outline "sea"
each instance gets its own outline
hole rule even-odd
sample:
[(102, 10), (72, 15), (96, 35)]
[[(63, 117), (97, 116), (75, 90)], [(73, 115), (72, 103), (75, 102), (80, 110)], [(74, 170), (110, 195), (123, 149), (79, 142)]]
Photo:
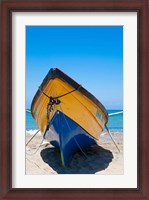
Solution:
[[(113, 116), (109, 116), (109, 120), (108, 121), (107, 126), (110, 130), (112, 132), (123, 132), (123, 113), (119, 114)], [(32, 134), (34, 134), (37, 130), (38, 129), (35, 121), (30, 112), (26, 111), (26, 132)], [(108, 114), (115, 113), (117, 113), (122, 111), (124, 110), (108, 110)], [(106, 132), (105, 128), (103, 132)]]

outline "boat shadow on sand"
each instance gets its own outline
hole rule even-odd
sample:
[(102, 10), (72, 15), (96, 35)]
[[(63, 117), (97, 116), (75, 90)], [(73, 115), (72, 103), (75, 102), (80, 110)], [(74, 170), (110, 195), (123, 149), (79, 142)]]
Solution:
[(94, 145), (84, 150), (85, 155), (82, 154), (82, 152), (76, 152), (73, 156), (68, 166), (67, 167), (63, 167), (61, 163), (60, 154), (59, 150), (55, 148), (52, 147), (44, 149), (40, 153), (43, 160), (45, 162), (51, 167), (59, 174), (93, 174), (100, 171), (104, 170), (108, 167), (110, 162), (112, 162), (113, 156), (112, 152), (97, 145)]

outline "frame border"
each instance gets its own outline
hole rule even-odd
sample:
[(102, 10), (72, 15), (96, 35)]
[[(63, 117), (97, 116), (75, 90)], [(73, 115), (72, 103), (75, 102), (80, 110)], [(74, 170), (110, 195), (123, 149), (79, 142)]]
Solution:
[[(0, 172), (1, 188), (0, 195), (1, 199), (8, 199), (12, 198), (19, 199), (35, 199), (33, 198), (43, 199), (47, 198), (52, 199), (127, 199), (141, 199), (145, 200), (149, 199), (149, 143), (149, 136), (148, 113), (149, 109), (148, 104), (148, 97), (149, 93), (148, 88), (149, 83), (148, 80), (148, 48), (149, 44), (148, 39), (148, 25), (149, 4), (148, 0), (94, 0), (73, 0), (43, 0), (2, 0), (0, 5), (1, 13), (1, 28), (0, 37), (1, 46), (0, 89), (1, 98), (0, 105), (0, 131), (1, 142), (0, 151), (1, 149), (0, 156), (1, 161)], [(12, 12), (47, 12), (52, 12), (137, 12), (137, 64), (138, 73), (137, 78), (137, 116), (138, 114), (137, 123), (137, 166), (137, 189), (125, 188), (120, 189), (116, 188), (115, 189), (111, 188), (99, 189), (98, 188), (88, 189), (74, 188), (76, 189), (56, 189), (22, 188), (12, 189), (12, 154), (11, 156), (12, 149)]]

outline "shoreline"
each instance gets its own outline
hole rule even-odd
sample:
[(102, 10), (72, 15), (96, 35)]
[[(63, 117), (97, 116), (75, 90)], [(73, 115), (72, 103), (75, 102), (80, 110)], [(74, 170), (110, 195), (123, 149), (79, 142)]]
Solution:
[[(116, 147), (108, 134), (109, 133), (104, 132), (100, 137), (97, 144), (90, 147), (84, 150), (86, 157), (80, 152), (76, 152), (73, 156), (68, 167), (65, 168), (61, 166), (60, 152), (56, 149), (50, 144), (48, 142), (44, 141), (42, 136), (39, 132), (27, 146), (26, 149), (26, 175), (37, 175), (67, 174), (108, 174), (114, 175), (119, 174), (123, 174), (123, 133), (121, 132), (112, 133), (115, 140), (121, 151), (120, 154)], [(32, 134), (26, 133), (26, 143), (34, 135)]]

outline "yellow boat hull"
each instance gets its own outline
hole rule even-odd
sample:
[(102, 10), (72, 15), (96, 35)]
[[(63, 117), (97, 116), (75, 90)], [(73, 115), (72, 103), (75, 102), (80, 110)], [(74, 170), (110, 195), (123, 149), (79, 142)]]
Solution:
[[(85, 130), (89, 134), (94, 138), (98, 140), (108, 120), (108, 115), (105, 109), (101, 103), (97, 99), (81, 86), (77, 85), (77, 87), (74, 91), (74, 84), (76, 88), (77, 83), (73, 80), (58, 69), (53, 69), (48, 73), (53, 74), (53, 76), (48, 74), (37, 93), (36, 94), (32, 103), (31, 110), (32, 114), (36, 121), (38, 127), (44, 136), (45, 130), (46, 132), (47, 125), (54, 115), (56, 111), (60, 111), (70, 118)], [(49, 97), (55, 98), (59, 97), (60, 103), (54, 105), (51, 112), (49, 112), (47, 106), (49, 102)], [(64, 78), (62, 75), (64, 74)], [(72, 84), (70, 84), (72, 80)], [(67, 78), (68, 77), (68, 81)]]

